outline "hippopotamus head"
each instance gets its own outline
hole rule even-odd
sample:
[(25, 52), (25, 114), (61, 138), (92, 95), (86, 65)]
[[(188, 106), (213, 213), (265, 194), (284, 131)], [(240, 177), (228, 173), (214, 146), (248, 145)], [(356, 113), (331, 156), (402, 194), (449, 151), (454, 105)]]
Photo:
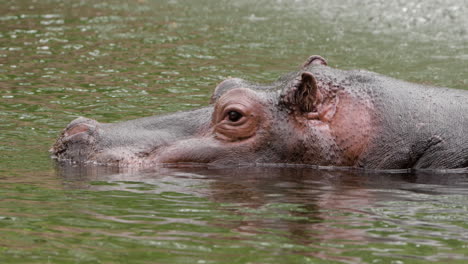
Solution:
[(347, 88), (347, 78), (327, 66), (326, 60), (319, 56), (311, 56), (298, 71), (286, 75), (270, 85), (259, 85), (241, 79), (231, 78), (220, 83), (213, 92), (210, 106), (201, 109), (139, 119), (113, 124), (102, 124), (90, 119), (80, 118), (74, 121), (66, 128), (53, 147), (52, 152), (58, 159), (79, 162), (91, 162), (124, 166), (140, 165), (147, 166), (158, 164), (207, 164), (217, 166), (268, 164), (300, 164), (353, 166), (358, 163), (372, 134), (371, 123), (371, 105), (365, 96), (357, 96)]

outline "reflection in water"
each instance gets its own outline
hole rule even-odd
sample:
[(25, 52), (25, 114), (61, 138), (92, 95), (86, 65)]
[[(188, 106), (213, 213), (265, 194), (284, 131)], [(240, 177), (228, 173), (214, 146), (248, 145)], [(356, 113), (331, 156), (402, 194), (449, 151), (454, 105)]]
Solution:
[[(315, 258), (355, 263), (362, 260), (364, 252), (375, 246), (382, 249), (374, 252), (372, 259), (405, 258), (397, 253), (404, 250), (395, 245), (402, 243), (425, 248), (444, 248), (444, 243), (440, 242), (449, 231), (454, 239), (466, 240), (465, 234), (458, 233), (457, 223), (438, 222), (437, 217), (428, 222), (428, 217), (434, 217), (433, 213), (438, 212), (440, 216), (460, 213), (456, 206), (462, 206), (455, 197), (465, 194), (468, 189), (468, 176), (463, 174), (444, 175), (427, 173), (411, 174), (385, 173), (371, 173), (349, 170), (319, 170), (300, 168), (240, 168), (233, 170), (192, 168), (178, 169), (160, 168), (152, 171), (117, 173), (108, 167), (78, 167), (60, 166), (59, 170), (67, 187), (74, 189), (90, 189), (96, 191), (124, 191), (163, 195), (176, 193), (205, 199), (217, 205), (213, 217), (201, 222), (183, 214), (171, 219), (166, 219), (163, 223), (174, 221), (181, 223), (214, 226), (229, 230), (230, 235), (224, 236), (208, 232), (206, 236), (213, 239), (226, 239), (249, 243), (267, 238), (272, 241), (250, 245), (259, 250), (269, 249), (273, 255), (294, 254)], [(422, 260), (441, 260), (447, 258), (465, 258), (455, 252), (449, 254), (441, 250), (429, 256), (415, 254)], [(102, 214), (94, 217), (120, 222), (125, 216), (107, 216)], [(175, 231), (193, 237), (193, 232)], [(353, 256), (352, 251), (362, 252)]]

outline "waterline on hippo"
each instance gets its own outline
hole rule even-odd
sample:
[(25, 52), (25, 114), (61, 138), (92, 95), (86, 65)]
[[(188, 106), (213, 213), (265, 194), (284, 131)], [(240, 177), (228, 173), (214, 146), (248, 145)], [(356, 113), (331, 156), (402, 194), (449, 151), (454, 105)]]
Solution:
[(313, 55), (295, 72), (289, 73), (270, 85), (260, 85), (232, 77), (220, 83), (214, 91), (210, 105), (196, 110), (142, 118), (118, 123), (106, 124), (82, 117), (71, 122), (61, 134), (51, 149), (52, 157), (60, 161), (127, 167), (182, 166), (211, 166), (220, 167), (243, 166), (302, 166), (360, 168), (368, 170), (461, 169), (468, 167), (468, 102), (468, 91), (412, 84), (363, 70), (344, 71), (329, 67), (322, 57)]

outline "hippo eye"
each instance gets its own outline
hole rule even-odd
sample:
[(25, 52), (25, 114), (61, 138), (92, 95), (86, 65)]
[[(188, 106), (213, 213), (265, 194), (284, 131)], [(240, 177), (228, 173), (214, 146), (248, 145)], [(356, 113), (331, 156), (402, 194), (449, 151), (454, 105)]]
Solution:
[(236, 111), (229, 111), (228, 114), (229, 121), (234, 122), (235, 122), (239, 121), (242, 117), (243, 115), (240, 113)]

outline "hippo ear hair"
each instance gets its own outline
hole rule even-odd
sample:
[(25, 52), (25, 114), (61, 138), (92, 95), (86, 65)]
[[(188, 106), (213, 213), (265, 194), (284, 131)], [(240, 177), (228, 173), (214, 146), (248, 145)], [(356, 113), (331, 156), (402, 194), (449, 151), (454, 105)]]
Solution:
[(322, 101), (322, 94), (318, 88), (316, 78), (309, 72), (304, 72), (296, 82), (292, 86), (288, 88), (282, 96), (282, 101), (284, 105), (293, 110), (298, 110), (304, 113), (316, 112), (318, 104)]

